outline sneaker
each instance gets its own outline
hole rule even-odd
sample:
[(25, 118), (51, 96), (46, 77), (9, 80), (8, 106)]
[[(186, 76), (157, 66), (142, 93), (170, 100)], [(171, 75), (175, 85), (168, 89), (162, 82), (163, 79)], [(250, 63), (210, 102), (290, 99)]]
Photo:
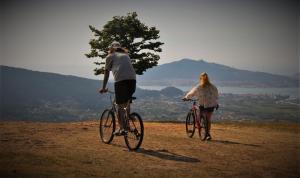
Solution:
[(113, 133), (115, 136), (120, 136), (125, 135), (126, 131), (125, 133), (125, 130), (121, 129), (118, 130)]
[(211, 135), (209, 133), (206, 138), (207, 141), (208, 139), (208, 141), (212, 139)]

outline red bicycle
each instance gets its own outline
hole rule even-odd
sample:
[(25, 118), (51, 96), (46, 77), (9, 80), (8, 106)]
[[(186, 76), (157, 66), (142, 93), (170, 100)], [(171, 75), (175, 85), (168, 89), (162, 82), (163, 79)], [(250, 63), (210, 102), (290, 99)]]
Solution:
[(206, 111), (201, 111), (200, 112), (199, 107), (197, 104), (197, 100), (191, 99), (184, 99), (184, 101), (188, 101), (193, 102), (192, 108), (191, 108), (186, 117), (186, 132), (188, 136), (188, 137), (192, 138), (194, 135), (196, 128), (198, 128), (198, 130), (199, 136), (202, 141), (206, 140), (206, 139), (208, 135), (208, 122), (207, 118)]

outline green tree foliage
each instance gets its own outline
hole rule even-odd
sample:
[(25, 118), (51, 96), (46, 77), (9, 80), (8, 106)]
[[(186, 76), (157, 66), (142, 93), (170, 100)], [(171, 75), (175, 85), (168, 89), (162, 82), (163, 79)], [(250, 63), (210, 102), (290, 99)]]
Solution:
[(127, 16), (114, 16), (112, 20), (106, 23), (101, 31), (90, 25), (89, 28), (94, 33), (94, 38), (90, 40), (91, 51), (87, 54), (84, 55), (89, 58), (100, 58), (100, 62), (94, 62), (98, 67), (94, 69), (96, 75), (103, 74), (104, 72), (105, 57), (108, 55), (108, 47), (113, 41), (117, 41), (121, 43), (122, 47), (126, 48), (130, 57), (133, 61), (132, 64), (135, 69), (137, 74), (141, 75), (148, 69), (156, 66), (160, 57), (158, 53), (162, 51), (161, 47), (164, 43), (158, 41), (159, 37), (160, 39), (159, 32), (155, 27), (148, 27), (137, 18), (137, 12), (129, 13), (128, 12)]

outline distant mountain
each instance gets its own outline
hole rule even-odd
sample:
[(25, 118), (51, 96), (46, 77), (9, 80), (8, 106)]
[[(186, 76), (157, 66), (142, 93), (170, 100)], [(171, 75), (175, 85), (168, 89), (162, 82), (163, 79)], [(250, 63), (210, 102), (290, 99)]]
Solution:
[[(99, 118), (103, 110), (110, 106), (109, 94), (99, 95), (98, 90), (103, 81), (94, 80), (72, 76), (41, 72), (4, 66), (0, 66), (0, 120), (57, 121), (83, 120)], [(246, 95), (240, 95), (227, 94), (219, 96), (220, 109), (214, 116), (215, 119), (221, 119), (240, 120), (244, 119), (269, 120), (284, 120), (299, 121), (299, 103), (298, 99), (292, 100), (287, 97)], [(138, 88), (134, 94), (138, 99), (133, 102), (132, 110), (140, 113), (144, 120), (173, 121), (184, 121), (186, 114), (190, 107), (191, 103), (180, 100), (184, 93), (180, 90), (174, 87), (166, 87), (160, 91), (154, 90), (145, 90)], [(112, 83), (108, 88), (113, 89)]]
[(211, 80), (215, 83), (220, 86), (236, 86), (259, 87), (299, 87), (299, 79), (297, 79), (285, 76), (272, 74), (261, 72), (255, 72), (244, 70), (237, 69), (223, 65), (214, 63), (209, 63), (203, 60), (182, 59), (182, 60), (164, 64), (148, 70), (144, 75), (139, 77), (139, 83), (142, 85), (151, 85), (174, 86), (179, 86), (192, 85), (198, 82), (199, 78), (199, 74), (203, 72), (207, 72)]
[(171, 97), (182, 97), (184, 93), (180, 89), (173, 87), (167, 87), (163, 89), (159, 92), (166, 96)]
[(103, 98), (96, 93), (100, 85), (99, 81), (72, 76), (68, 76), (50, 73), (33, 71), (29, 70), (10, 67), (5, 66), (1, 66), (1, 119), (12, 119), (16, 118), (25, 120), (30, 119), (34, 120), (37, 119), (46, 120), (52, 117), (51, 119), (64, 120), (79, 118), (94, 117), (94, 115), (87, 114), (89, 110), (93, 110), (101, 108), (101, 102), (104, 102)]
[(295, 79), (300, 80), (300, 73), (296, 73), (291, 76), (294, 80)]
[[(79, 119), (95, 118), (101, 113), (103, 109), (110, 105), (109, 94), (101, 95), (98, 92), (98, 88), (102, 86), (102, 81), (52, 73), (34, 71), (6, 66), (0, 66), (0, 79), (1, 83), (0, 88), (0, 120), (15, 120), (42, 120), (59, 121)], [(144, 90), (137, 88), (135, 95), (139, 98), (158, 98), (165, 95), (159, 91)], [(113, 90), (112, 84), (108, 84), (109, 88)], [(178, 94), (178, 89), (174, 91)]]

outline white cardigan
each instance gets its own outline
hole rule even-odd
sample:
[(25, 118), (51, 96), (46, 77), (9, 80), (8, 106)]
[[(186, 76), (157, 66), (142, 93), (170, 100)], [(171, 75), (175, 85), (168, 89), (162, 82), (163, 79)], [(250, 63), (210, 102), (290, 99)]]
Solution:
[(212, 84), (204, 87), (201, 87), (199, 83), (197, 86), (193, 87), (191, 91), (190, 91), (186, 94), (185, 98), (190, 99), (193, 97), (197, 97), (198, 101), (200, 106), (204, 106), (205, 108), (209, 107), (213, 107), (217, 106), (218, 102), (218, 98), (219, 96), (217, 88)]

